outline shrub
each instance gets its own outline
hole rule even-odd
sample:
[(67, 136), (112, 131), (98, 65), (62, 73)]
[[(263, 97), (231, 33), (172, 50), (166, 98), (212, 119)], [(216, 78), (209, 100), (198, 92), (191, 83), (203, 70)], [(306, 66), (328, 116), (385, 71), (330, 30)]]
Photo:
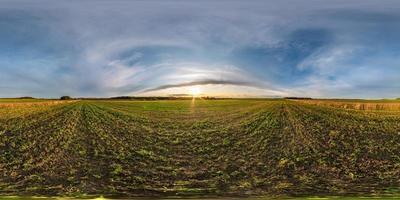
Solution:
[(73, 99), (69, 96), (64, 96), (60, 97), (60, 100), (69, 100)]

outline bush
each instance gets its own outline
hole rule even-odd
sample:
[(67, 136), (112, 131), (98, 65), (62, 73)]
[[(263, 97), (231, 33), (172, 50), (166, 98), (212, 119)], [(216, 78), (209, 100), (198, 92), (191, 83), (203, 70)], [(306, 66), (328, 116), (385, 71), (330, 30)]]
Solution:
[(69, 96), (63, 96), (59, 99), (62, 100), (70, 100), (73, 99)]

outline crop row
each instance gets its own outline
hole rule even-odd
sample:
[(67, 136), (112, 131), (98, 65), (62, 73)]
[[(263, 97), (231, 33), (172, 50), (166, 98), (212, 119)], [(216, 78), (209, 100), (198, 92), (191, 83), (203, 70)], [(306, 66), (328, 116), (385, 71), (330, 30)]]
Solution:
[(82, 101), (38, 107), (28, 106), (24, 109), (1, 108), (0, 127), (0, 192), (10, 194), (47, 194), (71, 195), (84, 193), (95, 194), (108, 194), (128, 196), (139, 195), (245, 194), (283, 194), (287, 195), (360, 193), (365, 194), (392, 191), (400, 186), (400, 115), (396, 112), (370, 112), (332, 108), (281, 100), (226, 100), (222, 101), (188, 100), (184, 101), (153, 101), (149, 102), (115, 101)]

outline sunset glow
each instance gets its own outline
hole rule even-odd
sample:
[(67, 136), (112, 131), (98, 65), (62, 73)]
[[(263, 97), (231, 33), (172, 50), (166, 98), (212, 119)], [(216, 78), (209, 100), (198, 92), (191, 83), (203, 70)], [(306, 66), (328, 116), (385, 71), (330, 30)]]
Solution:
[(190, 94), (194, 97), (196, 97), (200, 95), (201, 94), (201, 90), (200, 87), (196, 86), (195, 86), (191, 88), (190, 89)]

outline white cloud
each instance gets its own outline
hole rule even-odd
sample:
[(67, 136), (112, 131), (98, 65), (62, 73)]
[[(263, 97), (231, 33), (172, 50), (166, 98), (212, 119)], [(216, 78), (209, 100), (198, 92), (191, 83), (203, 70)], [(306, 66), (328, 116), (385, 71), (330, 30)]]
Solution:
[[(396, 86), (398, 60), (394, 59), (397, 55), (384, 55), (386, 54), (365, 55), (365, 49), (372, 45), (381, 46), (384, 51), (388, 45), (373, 41), (386, 34), (385, 29), (378, 30), (379, 26), (391, 30), (392, 36), (386, 40), (397, 39), (396, 33), (400, 33), (394, 26), (386, 23), (396, 23), (387, 19), (396, 16), (400, 4), (396, 1), (388, 1), (384, 3), (368, 0), (362, 2), (341, 0), (332, 2), (317, 0), (299, 1), (289, 0), (280, 2), (272, 1), (150, 1), (115, 1), (111, 2), (83, 1), (43, 1), (32, 3), (28, 1), (3, 1), (0, 7), (0, 15), (17, 16), (14, 27), (26, 27), (26, 19), (33, 19), (42, 30), (36, 32), (16, 29), (33, 51), (40, 51), (44, 54), (55, 55), (43, 62), (33, 59), (25, 59), (26, 63), (0, 63), (0, 77), (4, 80), (17, 80), (27, 77), (16, 84), (17, 90), (41, 96), (52, 96), (64, 93), (81, 96), (99, 96), (133, 94), (147, 89), (169, 84), (174, 84), (207, 79), (229, 81), (250, 82), (259, 89), (263, 87), (267, 90), (283, 92), (288, 95), (310, 95), (314, 96), (339, 95), (351, 95), (351, 92), (368, 84), (380, 85), (381, 82)], [(287, 74), (288, 80), (303, 83), (297, 86), (259, 78), (259, 74), (272, 72), (270, 63), (262, 63), (264, 68), (252, 71), (244, 66), (230, 64), (228, 58), (232, 50), (244, 47), (264, 46), (273, 48), (285, 42), (294, 30), (316, 28), (325, 29), (334, 35), (335, 41), (331, 44), (321, 47), (300, 63), (294, 64), (293, 68), (302, 72), (311, 71), (308, 75)], [(159, 46), (180, 49), (175, 55), (168, 52), (150, 52), (130, 51), (134, 48)], [(33, 41), (41, 34), (45, 34), (46, 40), (59, 42), (49, 43), (52, 51), (40, 49)], [(4, 93), (4, 88), (9, 87), (8, 81), (0, 81), (0, 93)], [(346, 11), (349, 19), (343, 19), (341, 11)], [(375, 95), (387, 96), (391, 94), (377, 92)], [(20, 53), (15, 45), (13, 56)], [(150, 53), (158, 56), (148, 59)], [(363, 24), (351, 19), (363, 20)], [(282, 60), (288, 58), (274, 55)], [(47, 85), (46, 91), (39, 89)], [(0, 36), (6, 29), (0, 30)], [(380, 77), (372, 77), (375, 73)], [(152, 62), (143, 62), (147, 59)]]

